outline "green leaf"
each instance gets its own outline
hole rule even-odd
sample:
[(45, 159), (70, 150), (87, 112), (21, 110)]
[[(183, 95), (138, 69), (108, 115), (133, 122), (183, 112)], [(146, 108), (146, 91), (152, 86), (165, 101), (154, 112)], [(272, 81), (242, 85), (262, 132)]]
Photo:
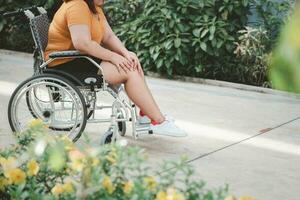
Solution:
[(202, 29), (194, 29), (193, 31), (193, 35), (196, 37), (200, 37), (200, 34)]
[(161, 68), (163, 64), (164, 59), (163, 61), (163, 59), (159, 59), (156, 65), (157, 69)]
[(211, 35), (214, 35), (216, 30), (216, 26), (212, 25), (214, 26), (211, 26), (209, 30)]
[(179, 48), (181, 44), (181, 39), (180, 38), (176, 38), (174, 41), (174, 44), (175, 48)]
[(202, 32), (201, 37), (202, 39), (209, 31), (209, 29), (206, 29)]
[(5, 23), (3, 22), (5, 21), (1, 21), (0, 24), (0, 32), (1, 32), (3, 28)]
[(222, 46), (224, 42), (221, 40), (220, 39), (217, 43), (217, 47), (218, 49)]
[(207, 44), (203, 42), (201, 42), (200, 45), (201, 49), (206, 52), (207, 50)]
[(149, 50), (150, 54), (154, 54), (155, 48), (155, 46), (151, 46)]
[(168, 75), (172, 75), (173, 73), (173, 68), (169, 67), (168, 69), (167, 67), (167, 73)]
[(165, 33), (165, 27), (163, 26), (160, 27), (160, 32), (163, 33)]
[(155, 62), (159, 55), (159, 51), (157, 54), (156, 52), (153, 56), (152, 54), (152, 58), (154, 59)]
[(203, 66), (200, 64), (196, 66), (195, 69), (197, 73), (201, 72), (203, 70)]
[(172, 49), (171, 48), (173, 45), (173, 41), (172, 40), (168, 40), (168, 41), (164, 43), (164, 46), (166, 50)]
[(223, 15), (221, 15), (223, 20), (227, 20), (228, 18), (228, 11), (226, 10), (221, 14)]
[(169, 23), (169, 27), (172, 28), (174, 27), (175, 23), (176, 22), (172, 21)]

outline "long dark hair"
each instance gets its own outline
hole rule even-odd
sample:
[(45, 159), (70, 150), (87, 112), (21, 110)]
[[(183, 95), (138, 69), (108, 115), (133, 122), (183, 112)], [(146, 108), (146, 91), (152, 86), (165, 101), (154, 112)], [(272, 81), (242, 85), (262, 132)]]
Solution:
[[(92, 13), (97, 14), (96, 5), (95, 7), (94, 0), (84, 0), (87, 4), (89, 8)], [(72, 0), (64, 0), (64, 2), (67, 2)]]

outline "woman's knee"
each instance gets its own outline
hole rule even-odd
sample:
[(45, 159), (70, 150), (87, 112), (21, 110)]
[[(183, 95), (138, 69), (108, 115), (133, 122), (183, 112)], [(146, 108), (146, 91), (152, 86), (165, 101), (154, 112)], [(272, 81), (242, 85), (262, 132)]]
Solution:
[(103, 75), (106, 80), (111, 84), (116, 84), (123, 83), (127, 81), (127, 77), (126, 73), (119, 70), (118, 69), (116, 66), (109, 62), (102, 62), (101, 65), (100, 65), (103, 71)]
[(141, 74), (136, 70), (131, 70), (133, 71), (129, 71), (125, 74), (127, 74), (127, 78), (126, 76), (127, 80), (130, 79), (138, 79), (142, 78)]

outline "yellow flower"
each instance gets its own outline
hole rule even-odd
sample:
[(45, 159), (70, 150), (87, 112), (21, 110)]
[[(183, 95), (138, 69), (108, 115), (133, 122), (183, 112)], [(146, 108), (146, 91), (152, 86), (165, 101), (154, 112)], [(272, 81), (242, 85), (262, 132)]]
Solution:
[(98, 155), (99, 151), (100, 150), (94, 147), (90, 147), (86, 149), (86, 152), (90, 155), (88, 156), (94, 157)]
[(155, 200), (167, 200), (167, 193), (162, 191), (159, 191), (156, 196)]
[(75, 150), (75, 146), (73, 142), (70, 138), (65, 135), (60, 138), (64, 143), (65, 147), (65, 149), (68, 151)]
[(82, 171), (84, 167), (84, 163), (83, 160), (78, 159), (71, 162), (71, 168), (76, 171), (81, 172)]
[(158, 192), (156, 196), (155, 200), (185, 200), (184, 195), (172, 188), (170, 188), (166, 191), (168, 192), (160, 191)]
[(185, 199), (183, 194), (179, 192), (172, 188), (169, 188), (167, 191), (167, 199), (170, 200), (183, 200)]
[(113, 148), (106, 157), (107, 160), (113, 165), (115, 165), (117, 162), (117, 153), (115, 148)]
[(71, 150), (69, 153), (69, 157), (71, 161), (71, 168), (74, 170), (79, 172), (83, 170), (84, 166), (85, 158), (85, 156), (81, 151), (77, 150)]
[(100, 164), (100, 160), (96, 158), (93, 158), (92, 162), (92, 166), (96, 166)]
[(240, 197), (239, 200), (255, 200), (255, 199), (249, 196), (243, 195), (245, 196)]
[(30, 176), (38, 175), (36, 174), (38, 173), (40, 168), (39, 167), (38, 163), (34, 160), (32, 160), (28, 162), (27, 165), (27, 170), (28, 168), (27, 174)]
[(43, 123), (44, 122), (40, 119), (36, 119), (32, 120), (29, 124), (29, 127), (32, 128), (37, 126), (41, 126)]
[(145, 176), (144, 181), (146, 184), (147, 189), (152, 190), (152, 191), (156, 188), (157, 184), (156, 179), (155, 181), (154, 177), (150, 176), (147, 177), (146, 178)]
[(112, 194), (114, 192), (115, 188), (112, 183), (109, 177), (107, 176), (105, 176), (102, 182), (102, 186), (107, 190), (109, 194)]
[(63, 185), (61, 184), (57, 184), (52, 188), (51, 192), (53, 192), (51, 193), (57, 196), (63, 193), (64, 191)]
[(236, 198), (234, 196), (230, 195), (231, 196), (227, 196), (224, 200), (236, 200)]
[(70, 182), (65, 183), (62, 187), (63, 187), (63, 191), (68, 192), (66, 193), (70, 193), (74, 191), (73, 184)]
[(85, 158), (85, 154), (84, 154), (80, 151), (76, 149), (72, 150), (69, 152), (69, 158), (72, 160), (84, 159)]
[(10, 184), (8, 179), (4, 178), (5, 177), (0, 177), (0, 191), (4, 189), (6, 186)]
[(129, 181), (125, 183), (123, 187), (123, 190), (125, 194), (130, 194), (134, 186), (134, 183), (131, 181)]
[(7, 160), (3, 157), (0, 157), (0, 164), (3, 165), (1, 164)]
[(26, 176), (25, 172), (18, 168), (16, 168), (14, 169), (8, 170), (5, 174), (6, 177), (14, 184), (18, 185), (24, 182), (25, 182)]
[(107, 158), (106, 159), (113, 165), (115, 165), (117, 161), (116, 158), (113, 157), (109, 155), (105, 157)]
[(14, 157), (10, 157), (7, 159), (6, 159), (2, 157), (0, 159), (0, 163), (4, 171), (9, 171), (7, 170), (13, 169), (17, 167), (17, 162), (15, 158)]

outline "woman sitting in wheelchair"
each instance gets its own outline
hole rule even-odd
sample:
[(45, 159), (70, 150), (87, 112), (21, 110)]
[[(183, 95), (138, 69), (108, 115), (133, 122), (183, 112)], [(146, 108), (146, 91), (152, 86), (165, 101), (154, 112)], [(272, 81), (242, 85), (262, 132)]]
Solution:
[[(140, 120), (149, 123), (154, 134), (174, 136), (186, 136), (185, 132), (174, 124), (174, 120), (167, 116), (162, 114), (151, 93), (145, 81), (142, 67), (136, 54), (127, 50), (112, 30), (106, 19), (101, 7), (104, 3), (104, 0), (64, 0), (64, 2), (55, 15), (49, 29), (48, 40), (48, 45), (45, 51), (46, 61), (51, 53), (57, 51), (74, 50), (76, 49), (93, 57), (93, 58), (102, 68), (105, 79), (109, 84), (114, 85), (124, 83), (126, 92), (129, 97), (140, 109)], [(82, 58), (72, 59), (59, 59), (50, 63), (48, 67), (53, 67), (56, 69), (62, 70), (73, 75), (84, 73), (98, 73), (98, 68), (86, 59)]]

